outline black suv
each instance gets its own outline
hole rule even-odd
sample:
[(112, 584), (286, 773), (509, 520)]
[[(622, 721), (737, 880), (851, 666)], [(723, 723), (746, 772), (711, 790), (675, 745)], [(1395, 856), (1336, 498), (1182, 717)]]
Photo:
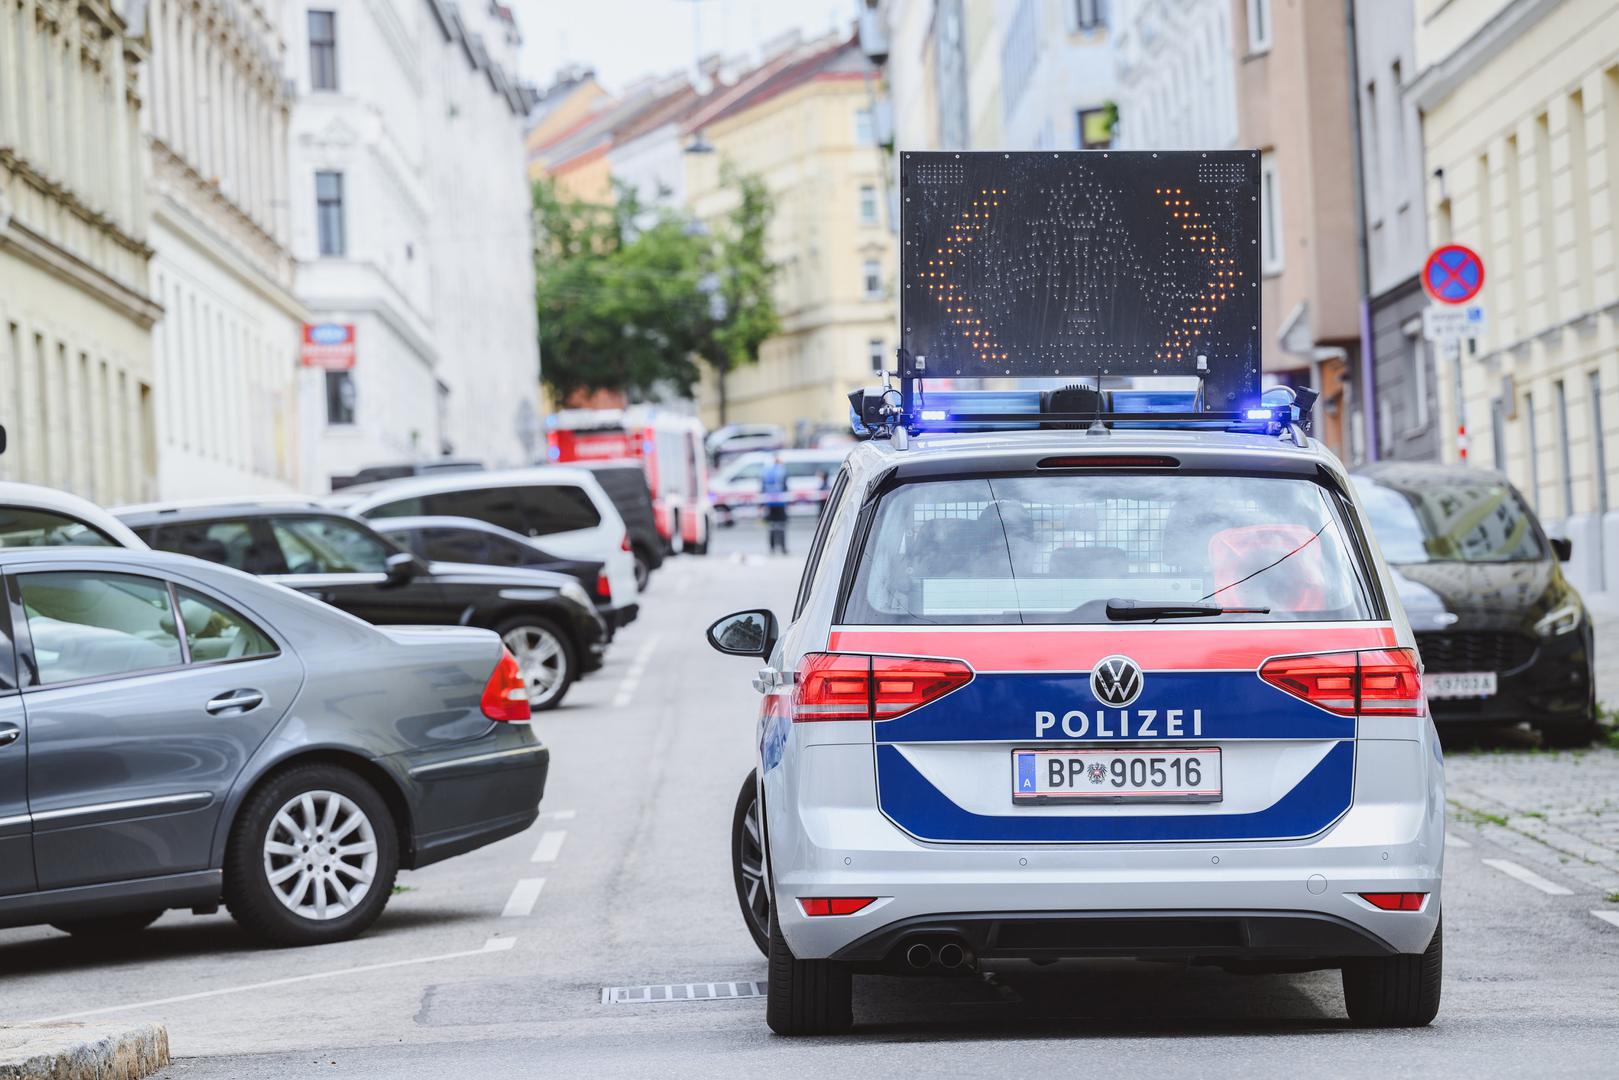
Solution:
[(426, 624), (479, 626), (497, 631), (521, 665), (534, 710), (558, 705), (577, 676), (600, 667), (607, 632), (588, 595), (570, 577), (542, 571), (475, 566), (436, 569), (386, 539), (363, 520), (312, 505), (280, 506), (239, 505), (165, 508), (142, 507), (118, 512), (121, 519), (150, 546), (220, 563), (285, 584), (377, 625)]

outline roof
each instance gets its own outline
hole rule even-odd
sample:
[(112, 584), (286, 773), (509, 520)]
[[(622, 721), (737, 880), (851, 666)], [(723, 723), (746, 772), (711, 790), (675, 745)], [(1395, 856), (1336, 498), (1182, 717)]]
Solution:
[(0, 482), (0, 510), (14, 508), (49, 511), (78, 519), (106, 533), (109, 538), (129, 548), (142, 549), (146, 547), (112, 512), (78, 496), (49, 487), (17, 482)]
[[(352, 499), (348, 505), (369, 507), (388, 501), (453, 491), (519, 486), (572, 484), (600, 492), (600, 486), (594, 475), (582, 469), (560, 466), (543, 466), (530, 468), (476, 472), (453, 472), (434, 475), (426, 475), (382, 482), (364, 491), (361, 498)], [(346, 495), (355, 489), (345, 489), (342, 494)]]
[(161, 524), (215, 520), (223, 517), (249, 518), (291, 514), (328, 516), (353, 520), (352, 516), (339, 509), (310, 500), (294, 501), (256, 502), (239, 499), (221, 500), (199, 500), (187, 503), (161, 504), (156, 503), (118, 509), (118, 517), (127, 525), (137, 528)]
[(1480, 484), (1500, 484), (1508, 481), (1504, 475), (1494, 470), (1471, 465), (1390, 461), (1365, 464), (1355, 469), (1354, 474), (1399, 488), (1419, 488), (1426, 484), (1438, 484), (1453, 485), (1459, 482), (1471, 480)]
[(856, 38), (850, 37), (812, 51), (807, 54), (788, 54), (789, 62), (774, 68), (743, 91), (703, 118), (703, 124), (711, 124), (756, 107), (801, 85), (822, 78), (863, 78), (876, 75), (876, 70), (860, 48)]

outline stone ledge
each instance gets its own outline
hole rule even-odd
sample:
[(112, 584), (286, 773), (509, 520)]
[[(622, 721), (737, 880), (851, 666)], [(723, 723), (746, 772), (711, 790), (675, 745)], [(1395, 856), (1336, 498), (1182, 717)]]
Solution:
[(64, 1022), (53, 1024), (0, 1024), (0, 1080), (141, 1080), (171, 1063), (168, 1036), (165, 1027), (151, 1024), (130, 1028), (123, 1024), (104, 1024)]

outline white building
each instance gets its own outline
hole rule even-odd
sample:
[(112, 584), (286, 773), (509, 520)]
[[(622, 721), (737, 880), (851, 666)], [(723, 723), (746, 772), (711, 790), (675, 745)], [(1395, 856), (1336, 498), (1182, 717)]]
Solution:
[(166, 313), (153, 332), (157, 390), (158, 494), (165, 499), (295, 489), (300, 485), (297, 356), (305, 310), (293, 295), (294, 263), (288, 245), (286, 149), (289, 100), (281, 73), (283, 53), (279, 12), (272, 0), (152, 0), (146, 16), (152, 55), (142, 76), (147, 104), (143, 114), (151, 158), (152, 287)]
[(150, 332), (161, 311), (149, 294), (145, 160), (141, 149), (138, 71), (145, 59), (140, 2), (88, 4), (9, 0), (0, 5), (0, 417), (11, 442), (0, 462), (0, 477), (49, 484), (105, 502), (146, 497), (154, 487), (155, 461)]
[[(1065, 150), (1106, 147), (1112, 144), (1112, 104), (1117, 94), (1110, 0), (1021, 0), (996, 5), (996, 32), (1000, 41), (1001, 135), (999, 148), (1010, 150)], [(996, 147), (975, 144), (975, 148), (992, 149)]]
[(347, 0), (287, 4), (284, 30), (291, 52), (288, 71), (298, 89), (290, 132), (291, 247), (300, 264), (297, 292), (316, 320), (354, 327), (355, 359), (351, 370), (306, 370), (303, 384), (306, 481), (314, 487), (366, 466), (456, 454), (504, 466), (524, 460), (522, 433), (533, 426), (538, 370), (528, 196), (522, 141), (527, 98), (506, 74), (516, 47), (516, 29), (503, 7), (473, 2), (461, 9), (438, 0), (401, 0), (386, 5)]
[(1117, 60), (1118, 144), (1121, 149), (1234, 149), (1238, 139), (1235, 56), (1231, 25), (1232, 0), (1115, 0), (1114, 29)]

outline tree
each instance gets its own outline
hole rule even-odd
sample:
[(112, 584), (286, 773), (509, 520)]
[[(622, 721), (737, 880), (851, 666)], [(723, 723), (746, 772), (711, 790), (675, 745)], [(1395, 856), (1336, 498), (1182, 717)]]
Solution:
[(639, 397), (667, 386), (689, 395), (698, 378), (697, 357), (720, 373), (722, 418), (724, 413), (724, 371), (756, 359), (759, 345), (779, 328), (770, 289), (776, 272), (765, 251), (765, 236), (772, 209), (763, 183), (727, 168), (722, 182), (737, 189), (737, 203), (712, 234), (666, 210), (647, 210), (630, 190), (619, 186), (614, 204), (605, 206), (564, 199), (548, 181), (534, 187), (536, 296), (545, 383), (561, 401), (577, 391), (612, 389)]

